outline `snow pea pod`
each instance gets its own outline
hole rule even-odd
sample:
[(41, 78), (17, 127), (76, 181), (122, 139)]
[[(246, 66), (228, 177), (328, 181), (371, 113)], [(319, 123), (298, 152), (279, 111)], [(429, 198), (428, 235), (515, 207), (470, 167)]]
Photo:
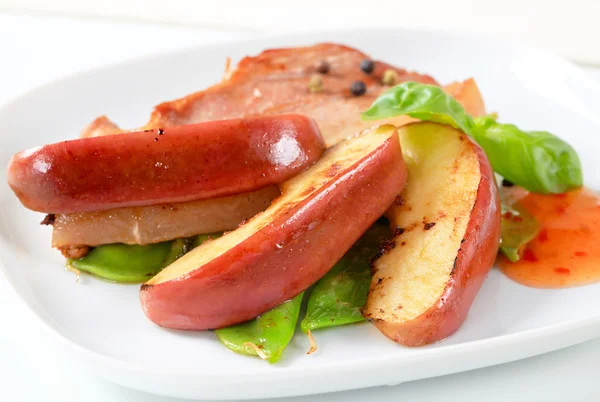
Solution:
[[(516, 262), (520, 260), (526, 245), (536, 237), (540, 229), (539, 223), (535, 217), (519, 205), (519, 201), (510, 196), (504, 188), (504, 186), (499, 186), (498, 191), (500, 196), (502, 212), (501, 231), (501, 243), (499, 251), (503, 254), (512, 262)], [(497, 178), (498, 182), (502, 181)]]
[(192, 238), (191, 239), (191, 248), (195, 248), (203, 243), (208, 240), (215, 239), (222, 236), (224, 232), (213, 232), (215, 233), (201, 234), (196, 236)]
[(308, 300), (307, 313), (301, 324), (301, 329), (305, 332), (321, 328), (343, 325), (363, 321), (361, 310), (366, 301), (371, 280), (371, 269), (369, 263), (372, 257), (376, 255), (382, 242), (391, 237), (388, 226), (381, 222), (377, 222), (368, 230), (329, 272), (316, 284)]
[(170, 249), (168, 253), (163, 262), (163, 268), (171, 264), (186, 253), (191, 249), (191, 239), (187, 238), (179, 238), (181, 239), (176, 239), (172, 241)]
[(537, 220), (523, 208), (517, 204), (511, 207), (502, 206), (501, 239), (500, 251), (512, 262), (517, 262), (521, 257), (526, 245), (536, 237), (539, 231), (539, 224)]
[(280, 305), (252, 320), (216, 331), (217, 336), (221, 343), (231, 350), (238, 353), (258, 356), (272, 364), (278, 361), (287, 345), (293, 337), (299, 316), (303, 293)]
[(144, 282), (164, 268), (174, 257), (184, 252), (182, 242), (169, 241), (147, 245), (111, 244), (99, 246), (91, 250), (87, 255), (80, 259), (69, 259), (67, 264), (83, 272), (89, 273), (104, 279), (111, 281), (125, 283), (139, 283)]

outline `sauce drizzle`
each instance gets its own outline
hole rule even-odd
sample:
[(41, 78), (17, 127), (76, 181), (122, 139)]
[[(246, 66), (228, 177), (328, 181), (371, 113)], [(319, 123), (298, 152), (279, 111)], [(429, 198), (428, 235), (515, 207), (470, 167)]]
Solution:
[(503, 272), (510, 278), (527, 286), (539, 288), (560, 288), (577, 286), (600, 282), (600, 197), (593, 191), (583, 188), (559, 195), (544, 195), (529, 193), (517, 187), (503, 189), (510, 200), (516, 202), (536, 218), (540, 225), (540, 230), (536, 238), (528, 244), (520, 261), (512, 263), (503, 256), (499, 256), (497, 261)]

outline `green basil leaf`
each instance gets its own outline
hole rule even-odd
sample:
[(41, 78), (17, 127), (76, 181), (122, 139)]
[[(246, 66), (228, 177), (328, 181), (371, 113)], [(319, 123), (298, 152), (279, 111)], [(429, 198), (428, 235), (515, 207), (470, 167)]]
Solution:
[(525, 132), (511, 124), (501, 124), (488, 117), (474, 118), (475, 130), (470, 134), (484, 150), (495, 171), (514, 183), (536, 193), (562, 193), (568, 190), (581, 186), (583, 182), (582, 172), (579, 157), (572, 147), (567, 143), (550, 133), (541, 131)]
[(452, 126), (460, 129), (468, 134), (472, 131), (473, 122), (471, 117), (465, 111), (461, 104), (437, 86), (423, 84), (415, 82), (405, 82), (388, 90), (378, 97), (369, 109), (361, 114), (362, 120), (376, 120), (403, 115), (407, 115), (422, 120), (435, 122)]
[(570, 145), (550, 133), (541, 131), (525, 132), (510, 124), (497, 123), (493, 117), (472, 118), (457, 101), (439, 87), (412, 82), (407, 82), (390, 89), (377, 98), (371, 107), (360, 115), (365, 120), (377, 120), (402, 115), (406, 115), (423, 120), (446, 124), (460, 129), (473, 138), (485, 151), (494, 170), (512, 182), (536, 193), (561, 193), (584, 184), (579, 157)]

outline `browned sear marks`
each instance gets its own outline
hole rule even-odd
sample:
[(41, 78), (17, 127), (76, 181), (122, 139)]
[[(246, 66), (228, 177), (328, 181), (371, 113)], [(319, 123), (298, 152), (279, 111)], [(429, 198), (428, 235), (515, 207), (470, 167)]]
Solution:
[(424, 229), (425, 231), (429, 230), (435, 226), (437, 224), (434, 222), (428, 222), (424, 223)]
[(325, 176), (328, 177), (335, 177), (339, 172), (341, 168), (341, 167), (340, 163), (336, 162), (337, 163), (334, 163), (329, 167), (325, 173)]

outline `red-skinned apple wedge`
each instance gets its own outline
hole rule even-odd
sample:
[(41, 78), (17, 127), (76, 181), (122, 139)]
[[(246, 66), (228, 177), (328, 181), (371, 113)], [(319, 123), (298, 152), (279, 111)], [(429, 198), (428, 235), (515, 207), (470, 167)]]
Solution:
[(345, 141), (328, 150), (320, 160), (308, 170), (281, 185), (282, 195), (268, 208), (237, 229), (217, 239), (205, 243), (179, 259), (141, 287), (140, 294), (142, 308), (149, 319), (160, 326), (179, 329), (200, 330), (221, 328), (248, 320), (294, 297), (321, 278), (368, 228), (381, 216), (403, 189), (406, 179), (406, 170), (396, 130), (393, 126), (382, 126)]
[(401, 198), (386, 214), (395, 232), (395, 237), (372, 263), (373, 276), (367, 303), (363, 310), (364, 317), (370, 321), (385, 335), (396, 342), (409, 346), (419, 346), (442, 340), (453, 333), (461, 326), (474, 300), (496, 257), (500, 236), (500, 205), (493, 171), (483, 151), (465, 134), (450, 127), (431, 123), (416, 123), (398, 129), (409, 177)]

